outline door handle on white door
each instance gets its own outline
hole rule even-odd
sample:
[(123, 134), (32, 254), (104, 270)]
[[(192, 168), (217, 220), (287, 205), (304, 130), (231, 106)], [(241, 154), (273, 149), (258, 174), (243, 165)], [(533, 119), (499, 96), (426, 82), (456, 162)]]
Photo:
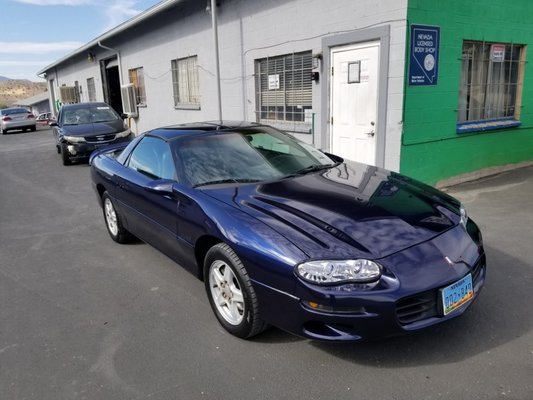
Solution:
[[(375, 134), (375, 133), (374, 129), (370, 130), (372, 131), (366, 133), (369, 137), (373, 137)], [(375, 125), (374, 121), (370, 121), (372, 122), (370, 123), (372, 127), (376, 126)]]

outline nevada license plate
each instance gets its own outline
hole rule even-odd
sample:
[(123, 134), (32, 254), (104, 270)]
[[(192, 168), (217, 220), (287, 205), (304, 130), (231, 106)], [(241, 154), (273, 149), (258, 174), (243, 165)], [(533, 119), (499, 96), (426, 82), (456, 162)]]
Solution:
[(471, 274), (468, 275), (452, 284), (442, 289), (441, 290), (441, 294), (443, 315), (447, 315), (460, 307), (464, 304), (471, 300), (474, 296), (472, 280)]

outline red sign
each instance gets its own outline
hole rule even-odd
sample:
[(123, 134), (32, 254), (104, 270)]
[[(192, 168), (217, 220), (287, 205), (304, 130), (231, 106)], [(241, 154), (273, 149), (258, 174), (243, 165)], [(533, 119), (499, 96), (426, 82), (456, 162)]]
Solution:
[(505, 58), (505, 45), (501, 44), (492, 44), (491, 47), (490, 56), (490, 60), (493, 62), (504, 62)]

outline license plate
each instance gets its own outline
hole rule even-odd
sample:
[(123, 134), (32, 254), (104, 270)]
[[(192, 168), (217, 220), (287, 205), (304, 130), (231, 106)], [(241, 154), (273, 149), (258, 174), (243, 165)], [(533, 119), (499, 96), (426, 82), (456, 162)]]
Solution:
[(460, 307), (464, 304), (471, 300), (474, 296), (472, 280), (471, 274), (468, 275), (452, 284), (440, 290), (441, 295), (443, 315), (447, 315)]

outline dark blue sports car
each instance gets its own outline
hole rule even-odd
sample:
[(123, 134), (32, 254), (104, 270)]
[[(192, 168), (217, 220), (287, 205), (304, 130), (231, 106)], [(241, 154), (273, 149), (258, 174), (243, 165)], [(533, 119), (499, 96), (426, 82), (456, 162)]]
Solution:
[(463, 314), (480, 292), (485, 279), (486, 264), (481, 233), (457, 200), (433, 188), (399, 174), (371, 166), (347, 161), (319, 150), (271, 127), (252, 123), (215, 122), (172, 126), (150, 131), (125, 144), (99, 150), (91, 156), (92, 179), (110, 236), (115, 242), (126, 243), (134, 236), (152, 245), (205, 281), (206, 292), (215, 315), (226, 330), (240, 338), (249, 338), (261, 332), (270, 324), (297, 335), (318, 340), (351, 341), (410, 332), (440, 323)]

